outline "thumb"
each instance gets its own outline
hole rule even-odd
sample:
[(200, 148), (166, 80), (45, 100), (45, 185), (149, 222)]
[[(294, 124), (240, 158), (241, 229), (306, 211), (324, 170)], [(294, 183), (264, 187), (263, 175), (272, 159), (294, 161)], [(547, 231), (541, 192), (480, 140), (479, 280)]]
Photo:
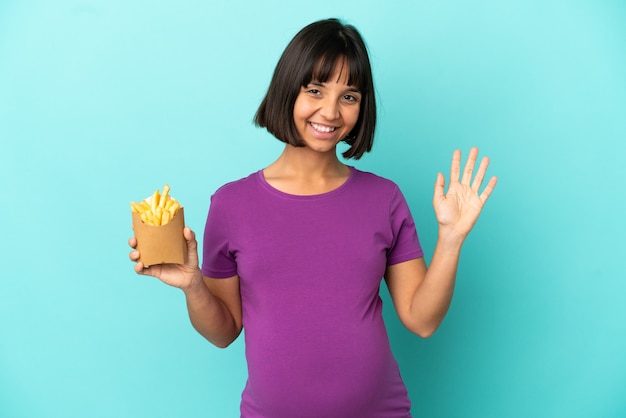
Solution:
[(187, 264), (193, 267), (197, 267), (199, 262), (198, 250), (197, 241), (195, 237), (195, 233), (188, 227), (183, 228), (183, 235), (187, 242), (188, 254)]
[(445, 198), (445, 190), (444, 192), (445, 184), (445, 179), (442, 173), (438, 172), (437, 177), (434, 187), (434, 190), (433, 203), (439, 202)]

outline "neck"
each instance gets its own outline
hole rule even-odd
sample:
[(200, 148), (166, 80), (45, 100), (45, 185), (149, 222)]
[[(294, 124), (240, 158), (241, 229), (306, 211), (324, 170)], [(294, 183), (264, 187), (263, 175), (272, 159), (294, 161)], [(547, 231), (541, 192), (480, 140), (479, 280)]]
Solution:
[(318, 153), (306, 148), (300, 148), (287, 145), (279, 158), (262, 172), (267, 182), (275, 188), (286, 193), (297, 195), (312, 195), (324, 193), (338, 188), (346, 181), (350, 174), (349, 167), (341, 163), (335, 153)]
[(277, 160), (268, 167), (268, 170), (282, 173), (290, 176), (311, 178), (330, 177), (338, 177), (345, 176), (349, 171), (347, 166), (340, 161), (335, 152), (320, 153), (311, 150), (305, 147), (295, 147), (291, 145), (286, 145), (282, 153)]

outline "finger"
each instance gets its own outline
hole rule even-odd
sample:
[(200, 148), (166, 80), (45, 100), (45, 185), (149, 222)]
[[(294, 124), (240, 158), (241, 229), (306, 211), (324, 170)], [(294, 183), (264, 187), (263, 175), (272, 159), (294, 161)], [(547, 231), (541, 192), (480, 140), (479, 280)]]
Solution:
[(183, 234), (187, 242), (188, 252), (188, 258), (185, 264), (195, 268), (199, 263), (199, 259), (197, 247), (197, 241), (195, 237), (195, 233), (188, 227), (184, 227)]
[(438, 202), (441, 200), (445, 198), (445, 179), (442, 173), (438, 173), (434, 188), (433, 204), (434, 203)]
[(161, 277), (163, 266), (159, 264), (150, 266), (146, 266), (140, 261), (135, 264), (134, 269), (137, 274), (159, 278)]
[(146, 275), (148, 275), (148, 271), (151, 269), (146, 269), (144, 265), (141, 261), (139, 261), (134, 265), (134, 269), (137, 274)]
[(480, 196), (480, 198), (483, 203), (484, 204), (488, 199), (491, 195), (493, 191), (494, 190), (498, 180), (497, 177), (493, 176), (489, 181), (487, 185), (483, 191)]
[(136, 248), (137, 244), (137, 241), (135, 237), (133, 237), (128, 240), (129, 247)]
[(461, 178), (461, 183), (465, 185), (469, 185), (470, 184), (478, 153), (478, 149), (476, 147), (472, 147), (470, 150), (463, 173), (462, 180)]
[(452, 183), (456, 181), (457, 183), (459, 180), (460, 170), (460, 166), (461, 154), (460, 150), (454, 150), (453, 155), (450, 172), (450, 182)]
[(189, 242), (193, 240), (195, 240), (195, 233), (188, 227), (184, 227), (183, 232), (183, 234), (186, 240)]
[(129, 257), (131, 261), (138, 261), (140, 257), (140, 253), (138, 251), (134, 250), (129, 253)]
[(488, 166), (490, 161), (488, 157), (483, 157), (480, 164), (471, 187), (475, 192), (478, 192), (484, 179)]

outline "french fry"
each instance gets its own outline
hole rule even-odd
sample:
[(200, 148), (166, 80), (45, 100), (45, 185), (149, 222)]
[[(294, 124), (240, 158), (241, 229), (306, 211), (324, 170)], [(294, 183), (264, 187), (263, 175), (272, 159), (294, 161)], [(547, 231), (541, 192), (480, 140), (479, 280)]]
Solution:
[(135, 202), (131, 202), (131, 210), (139, 214), (143, 211), (142, 205), (139, 205), (141, 204)]
[(170, 216), (171, 216), (169, 211), (163, 211), (161, 216), (161, 224), (163, 225), (167, 224), (170, 220)]
[(151, 207), (152, 213), (156, 213), (156, 209), (158, 205), (159, 201), (159, 197), (160, 197), (158, 189), (157, 189), (153, 194), (151, 197)]
[(140, 202), (131, 202), (131, 210), (139, 215), (143, 222), (150, 225), (157, 226), (165, 225), (172, 220), (181, 206), (176, 200), (169, 195), (170, 189), (169, 185), (165, 184), (161, 194), (158, 189), (148, 198)]
[(168, 210), (172, 216), (172, 218), (181, 206), (180, 205), (177, 201), (174, 201), (170, 207), (169, 206)]
[(168, 196), (170, 188), (169, 187), (167, 184), (165, 184), (163, 190), (159, 203), (159, 208), (164, 208), (169, 196)]

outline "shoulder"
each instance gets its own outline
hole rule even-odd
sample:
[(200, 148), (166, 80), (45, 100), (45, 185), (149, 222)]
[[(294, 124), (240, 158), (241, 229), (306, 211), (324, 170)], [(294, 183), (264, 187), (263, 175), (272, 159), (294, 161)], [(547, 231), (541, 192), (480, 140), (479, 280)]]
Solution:
[(360, 170), (352, 167), (354, 178), (354, 182), (361, 187), (364, 187), (368, 190), (380, 193), (382, 192), (395, 193), (399, 190), (398, 186), (394, 181), (371, 172)]
[(212, 199), (225, 199), (240, 198), (258, 188), (259, 184), (258, 179), (259, 172), (257, 171), (243, 178), (226, 183), (217, 189), (213, 194)]
[(225, 196), (240, 193), (247, 190), (253, 189), (258, 186), (258, 178), (259, 172), (255, 170), (255, 172), (247, 176), (237, 180), (231, 181), (221, 186), (215, 191), (214, 195)]
[(354, 188), (361, 197), (367, 200), (367, 205), (379, 207), (393, 212), (396, 208), (407, 205), (406, 199), (403, 193), (395, 181), (389, 179), (373, 173), (359, 170), (353, 169), (355, 175)]

